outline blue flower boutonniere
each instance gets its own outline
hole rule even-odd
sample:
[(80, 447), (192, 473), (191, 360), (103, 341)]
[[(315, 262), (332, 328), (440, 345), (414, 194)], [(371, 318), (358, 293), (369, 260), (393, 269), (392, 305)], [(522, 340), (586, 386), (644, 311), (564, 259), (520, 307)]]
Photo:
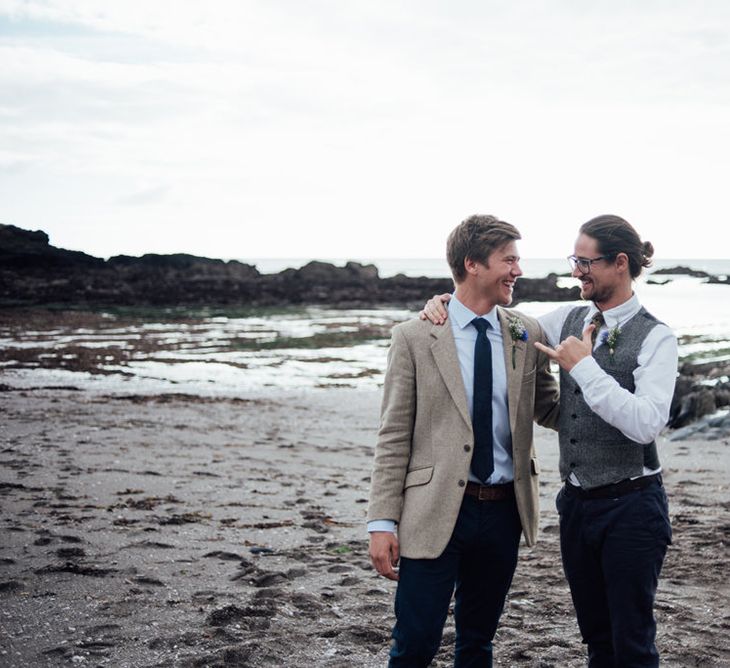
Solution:
[(515, 357), (516, 351), (516, 341), (527, 341), (529, 337), (526, 327), (520, 318), (516, 317), (508, 317), (508, 327), (512, 341), (512, 365), (514, 370), (516, 367), (516, 361)]
[(604, 331), (602, 334), (602, 342), (608, 346), (609, 354), (613, 356), (616, 348), (621, 331), (619, 327), (617, 326), (609, 330)]

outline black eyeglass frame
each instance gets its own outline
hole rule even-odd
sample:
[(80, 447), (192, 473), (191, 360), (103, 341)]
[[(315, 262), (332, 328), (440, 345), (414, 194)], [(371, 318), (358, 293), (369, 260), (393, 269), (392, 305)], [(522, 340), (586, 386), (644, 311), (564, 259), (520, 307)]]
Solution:
[(608, 260), (614, 258), (614, 255), (604, 255), (593, 258), (580, 258), (574, 255), (566, 257), (573, 271), (577, 268), (582, 275), (588, 275), (591, 271), (592, 263), (602, 260)]

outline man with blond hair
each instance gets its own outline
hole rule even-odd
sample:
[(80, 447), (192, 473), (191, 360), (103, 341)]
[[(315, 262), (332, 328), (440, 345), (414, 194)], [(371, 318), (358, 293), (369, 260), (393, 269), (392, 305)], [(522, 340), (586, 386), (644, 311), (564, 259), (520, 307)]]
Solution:
[(535, 542), (538, 519), (538, 466), (533, 445), (532, 420), (548, 426), (556, 425), (558, 409), (557, 383), (549, 372), (548, 357), (530, 343), (545, 340), (536, 320), (505, 308), (511, 301), (515, 282), (522, 273), (516, 243), (521, 236), (515, 227), (492, 216), (471, 216), (452, 231), (447, 243), (447, 256), (457, 288), (448, 307), (452, 326), (438, 327), (417, 319), (395, 326), (389, 353), (368, 512), (371, 561), (380, 575), (398, 581), (390, 666), (428, 667), (438, 649), (451, 598), (455, 591), (455, 666), (492, 666), (492, 642), (517, 562), (520, 534), (529, 546)]

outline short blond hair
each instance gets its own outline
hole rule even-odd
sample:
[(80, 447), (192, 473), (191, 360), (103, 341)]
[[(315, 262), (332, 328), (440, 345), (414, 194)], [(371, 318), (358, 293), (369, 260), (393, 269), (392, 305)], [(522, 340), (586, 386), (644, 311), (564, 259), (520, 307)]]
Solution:
[(450, 234), (447, 240), (447, 258), (454, 280), (458, 283), (463, 282), (466, 277), (466, 270), (464, 265), (466, 258), (488, 265), (488, 259), (491, 253), (512, 241), (522, 238), (516, 227), (491, 215), (472, 215), (457, 226)]

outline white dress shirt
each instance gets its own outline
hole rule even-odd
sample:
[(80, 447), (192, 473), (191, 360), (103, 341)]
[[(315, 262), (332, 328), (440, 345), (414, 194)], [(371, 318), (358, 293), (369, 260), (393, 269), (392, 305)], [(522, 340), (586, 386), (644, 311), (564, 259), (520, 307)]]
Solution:
[[(504, 356), (504, 343), (496, 306), (491, 311), (481, 317), (489, 323), (487, 334), (491, 346), (492, 368), (492, 420), (494, 471), (487, 480), (486, 484), (503, 484), (513, 480), (512, 444), (507, 395), (507, 373)], [(475, 347), (478, 331), (471, 323), (477, 315), (461, 303), (456, 296), (452, 295), (448, 308), (450, 322), (455, 341), (461, 374), (463, 379), (470, 416), (473, 418), (473, 396)], [(470, 471), (468, 480), (485, 485)]]
[[(606, 422), (618, 429), (628, 438), (644, 445), (654, 441), (668, 421), (677, 373), (678, 353), (677, 340), (671, 329), (663, 324), (658, 324), (648, 333), (641, 346), (637, 359), (638, 365), (634, 372), (635, 389), (633, 393), (624, 388), (601, 368), (592, 356), (584, 358), (573, 367), (570, 374), (580, 387), (588, 407)], [(567, 315), (576, 306), (567, 305), (538, 318), (549, 345), (555, 347), (561, 340), (560, 336)], [(618, 306), (603, 312), (605, 324), (601, 327), (601, 331), (620, 327), (640, 311), (641, 307), (637, 296), (633, 295), (630, 299)], [(584, 320), (584, 330), (598, 309), (591, 303)], [(605, 344), (599, 331), (594, 348)], [(662, 469), (650, 470), (645, 468), (644, 475), (654, 473)], [(570, 482), (578, 485), (576, 477), (571, 474)]]

